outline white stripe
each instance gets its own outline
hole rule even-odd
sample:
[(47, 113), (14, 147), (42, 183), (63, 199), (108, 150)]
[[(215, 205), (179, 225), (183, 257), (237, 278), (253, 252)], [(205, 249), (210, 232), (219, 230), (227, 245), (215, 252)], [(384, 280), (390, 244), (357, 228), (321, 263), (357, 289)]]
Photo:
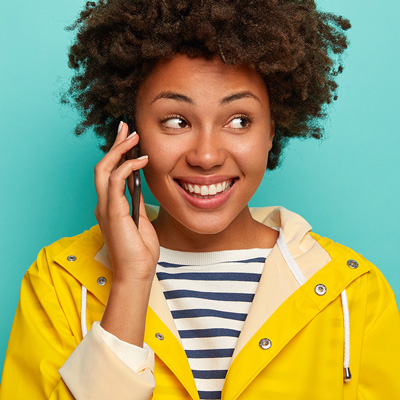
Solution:
[(281, 229), (279, 229), (280, 234), (278, 238), (277, 243), (282, 255), (284, 258), (292, 273), (301, 287), (306, 281), (305, 277), (292, 256), (288, 248), (284, 239), (283, 234)]
[[(185, 350), (202, 350), (215, 349), (234, 348), (237, 342), (237, 338), (219, 337), (213, 337), (211, 338), (185, 339), (181, 339), (183, 346)], [(232, 339), (232, 346), (226, 339)]]
[(199, 329), (204, 329), (205, 327), (208, 329), (219, 328), (232, 329), (240, 331), (243, 327), (244, 321), (232, 320), (225, 319), (214, 317), (201, 317), (197, 318), (187, 318), (175, 319), (175, 323), (178, 329), (178, 330)]
[(256, 289), (258, 286), (258, 282), (224, 281), (207, 281), (185, 280), (161, 280), (162, 287), (164, 291), (179, 290), (189, 290), (210, 293), (247, 293), (254, 294)]
[(195, 358), (189, 359), (189, 363), (192, 370), (227, 370), (229, 367), (231, 361), (231, 357), (228, 357), (224, 358), (217, 358), (203, 359), (199, 359)]
[[(211, 300), (207, 299), (189, 298), (183, 298), (181, 299), (167, 300), (168, 305), (171, 311), (189, 309), (213, 309), (219, 311), (232, 311), (238, 313), (242, 313), (247, 314), (250, 308), (251, 303), (247, 302), (227, 302)], [(182, 300), (182, 305), (180, 302), (176, 302), (173, 300)]]
[[(190, 342), (194, 343), (197, 341), (203, 341), (205, 344), (208, 340), (209, 345), (207, 348), (203, 347), (204, 350), (211, 349), (209, 350), (224, 349), (234, 349), (237, 341), (237, 338), (233, 336), (215, 336), (217, 337), (201, 338), (181, 338), (182, 344), (184, 344), (184, 349), (190, 349), (188, 348), (194, 345), (189, 345)], [(223, 339), (222, 347), (217, 346), (216, 343), (220, 344), (221, 340), (219, 339)], [(195, 347), (190, 350), (197, 350)]]
[(225, 379), (195, 379), (196, 385), (199, 391), (222, 391)]
[(243, 313), (247, 314), (251, 306), (251, 302), (231, 302), (212, 300), (207, 299), (189, 298), (183, 298), (179, 299), (173, 299), (167, 300), (168, 305), (171, 311), (189, 309), (214, 309), (220, 311), (233, 311), (239, 313)]

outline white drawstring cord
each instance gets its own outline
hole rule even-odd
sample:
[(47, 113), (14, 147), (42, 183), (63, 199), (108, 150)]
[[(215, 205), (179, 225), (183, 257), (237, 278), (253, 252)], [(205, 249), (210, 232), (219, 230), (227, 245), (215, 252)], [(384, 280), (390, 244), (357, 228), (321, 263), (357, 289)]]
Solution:
[(346, 289), (341, 293), (342, 307), (343, 312), (344, 332), (344, 381), (348, 383), (351, 379), (351, 374), (349, 366), (350, 362), (350, 320), (348, 303)]
[(81, 304), (81, 325), (82, 337), (85, 337), (87, 333), (86, 313), (87, 303), (87, 289), (86, 287), (82, 285)]
[(295, 278), (301, 287), (306, 281), (306, 280), (302, 272), (292, 256), (288, 248), (284, 239), (283, 234), (281, 229), (279, 229), (279, 236), (277, 240), (277, 243), (282, 255), (290, 269)]

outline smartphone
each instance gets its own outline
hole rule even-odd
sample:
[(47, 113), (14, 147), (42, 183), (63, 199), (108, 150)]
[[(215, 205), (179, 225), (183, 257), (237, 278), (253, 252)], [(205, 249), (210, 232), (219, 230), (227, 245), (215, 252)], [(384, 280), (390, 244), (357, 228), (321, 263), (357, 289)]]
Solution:
[[(131, 214), (134, 221), (138, 228), (139, 222), (140, 206), (141, 188), (141, 184), (140, 171), (136, 170), (128, 177), (127, 181), (128, 189), (130, 193), (131, 197)], [(140, 153), (138, 145), (127, 152), (126, 157), (128, 159), (133, 159), (138, 158)], [(124, 115), (123, 120), (132, 130), (133, 126), (130, 120)]]

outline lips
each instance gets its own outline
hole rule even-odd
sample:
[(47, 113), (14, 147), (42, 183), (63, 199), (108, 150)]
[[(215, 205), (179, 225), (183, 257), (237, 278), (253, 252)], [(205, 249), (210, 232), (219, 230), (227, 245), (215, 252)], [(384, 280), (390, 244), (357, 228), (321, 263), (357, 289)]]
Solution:
[(196, 183), (179, 180), (177, 181), (180, 187), (186, 191), (186, 192), (192, 196), (200, 198), (209, 198), (220, 194), (226, 192), (231, 188), (235, 181), (235, 179), (230, 179), (219, 182), (217, 182), (207, 185), (201, 185)]

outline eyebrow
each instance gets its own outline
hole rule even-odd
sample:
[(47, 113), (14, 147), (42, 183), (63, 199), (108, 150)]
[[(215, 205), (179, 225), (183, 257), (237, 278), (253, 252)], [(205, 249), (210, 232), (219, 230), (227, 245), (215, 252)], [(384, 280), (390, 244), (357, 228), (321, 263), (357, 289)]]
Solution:
[[(156, 96), (152, 101), (151, 104), (155, 102), (160, 99), (170, 99), (191, 104), (195, 104), (195, 101), (191, 98), (187, 96), (182, 94), (169, 91), (163, 91)], [(245, 98), (252, 98), (256, 100), (261, 103), (260, 99), (250, 91), (242, 91), (225, 97), (220, 101), (220, 105), (225, 105), (237, 100)]]
[(229, 103), (233, 101), (239, 100), (245, 98), (252, 98), (256, 100), (261, 103), (260, 99), (250, 91), (242, 91), (223, 98), (220, 102), (221, 105), (224, 105)]
[(152, 100), (151, 104), (160, 99), (170, 99), (179, 101), (184, 102), (190, 104), (195, 104), (194, 100), (191, 98), (182, 94), (172, 92), (168, 91), (165, 91), (160, 93)]

